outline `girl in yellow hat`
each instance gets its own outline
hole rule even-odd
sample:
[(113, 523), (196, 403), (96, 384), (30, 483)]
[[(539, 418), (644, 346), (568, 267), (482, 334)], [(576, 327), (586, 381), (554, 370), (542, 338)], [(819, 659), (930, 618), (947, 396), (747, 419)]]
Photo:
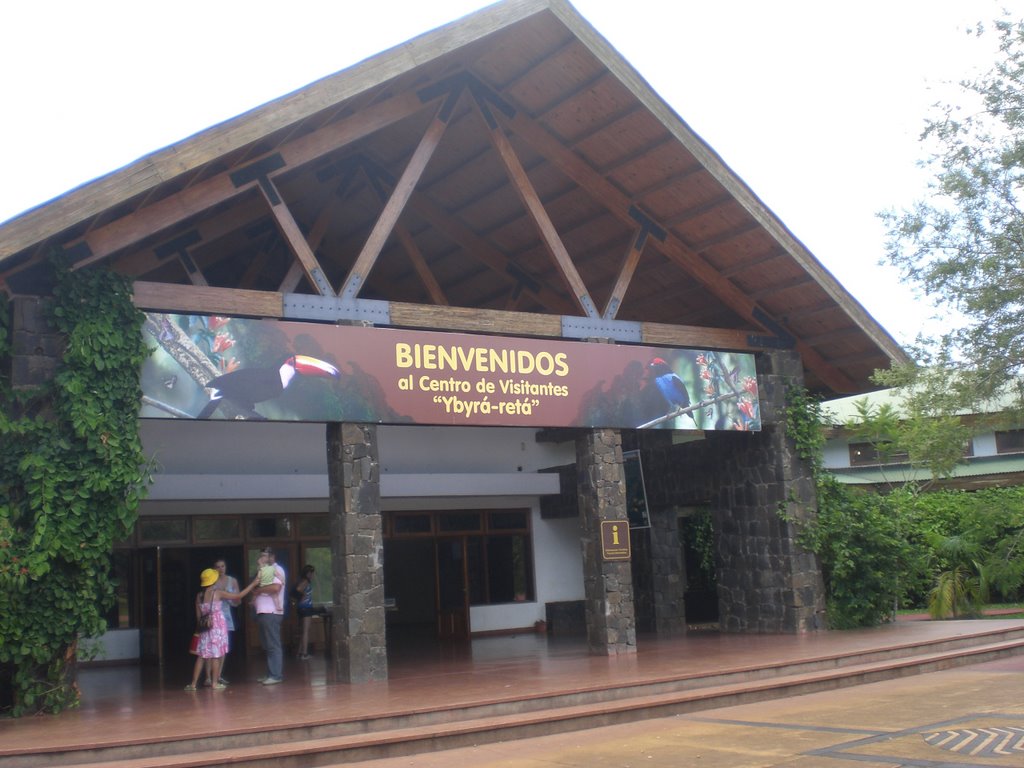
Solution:
[(211, 664), (211, 679), (217, 681), (212, 686), (214, 690), (223, 690), (226, 686), (219, 681), (222, 662), (227, 651), (229, 638), (221, 604), (223, 599), (242, 599), (255, 587), (259, 585), (259, 578), (254, 579), (242, 592), (234, 593), (215, 588), (221, 574), (215, 569), (207, 568), (200, 573), (200, 585), (202, 589), (196, 594), (195, 607), (197, 626), (200, 632), (192, 681), (185, 687), (185, 691), (196, 691), (200, 676), (206, 663)]

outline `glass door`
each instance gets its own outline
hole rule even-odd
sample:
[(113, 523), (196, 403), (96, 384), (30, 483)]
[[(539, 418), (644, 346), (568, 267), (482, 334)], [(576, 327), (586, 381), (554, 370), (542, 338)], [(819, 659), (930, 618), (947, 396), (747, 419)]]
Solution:
[(467, 640), (470, 633), (466, 562), (466, 537), (444, 537), (436, 540), (438, 638), (445, 640)]

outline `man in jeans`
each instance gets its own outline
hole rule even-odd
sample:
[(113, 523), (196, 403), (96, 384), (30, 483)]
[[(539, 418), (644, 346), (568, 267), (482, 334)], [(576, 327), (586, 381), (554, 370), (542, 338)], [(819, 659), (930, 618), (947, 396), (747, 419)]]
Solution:
[(267, 546), (262, 552), (258, 562), (260, 566), (267, 564), (275, 566), (275, 575), (272, 583), (255, 589), (254, 605), (261, 644), (267, 658), (267, 675), (258, 680), (265, 685), (273, 685), (283, 682), (283, 654), (281, 638), (281, 628), (284, 612), (284, 596), (285, 574), (284, 569), (277, 564), (273, 549)]

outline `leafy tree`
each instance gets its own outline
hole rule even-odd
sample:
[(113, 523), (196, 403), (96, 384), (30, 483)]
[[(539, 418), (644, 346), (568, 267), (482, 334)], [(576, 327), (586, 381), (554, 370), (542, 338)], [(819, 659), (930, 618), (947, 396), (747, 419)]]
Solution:
[[(930, 153), (922, 165), (932, 174), (927, 196), (908, 211), (883, 213), (889, 234), (887, 259), (899, 268), (904, 279), (920, 286), (936, 303), (949, 309), (954, 325), (937, 338), (920, 337), (915, 352), (923, 366), (908, 366), (876, 374), (880, 384), (903, 387), (908, 422), (920, 427), (914, 437), (927, 455), (938, 456), (940, 439), (929, 444), (928, 430), (935, 436), (965, 410), (998, 413), (1003, 426), (1020, 426), (1024, 419), (1024, 210), (1021, 203), (1024, 180), (1024, 22), (1006, 16), (987, 30), (980, 25), (972, 32), (977, 35), (995, 34), (1000, 55), (987, 73), (961, 83), (960, 103), (939, 105), (920, 137)], [(927, 533), (941, 580), (931, 598), (945, 610), (959, 610), (990, 586), (1008, 596), (1024, 585), (1024, 514), (1015, 488), (959, 496), (947, 493), (934, 497), (931, 503), (947, 505), (943, 530)], [(935, 461), (936, 476), (942, 476), (943, 459)]]
[[(1020, 377), (1024, 360), (1024, 212), (1020, 206), (1024, 177), (1024, 22), (1004, 19), (994, 23), (994, 34), (998, 35), (1000, 58), (986, 75), (962, 82), (962, 103), (941, 105), (926, 123), (921, 139), (931, 153), (922, 164), (932, 175), (927, 197), (907, 211), (881, 214), (888, 228), (887, 258), (899, 268), (904, 279), (918, 285), (939, 304), (956, 311), (964, 321), (937, 338), (920, 338), (916, 354), (928, 367), (899, 370), (884, 383), (923, 379), (933, 408), (942, 405), (949, 413), (960, 407), (976, 407), (978, 403), (1011, 389), (1024, 410), (1024, 381)], [(974, 34), (988, 34), (980, 24)]]

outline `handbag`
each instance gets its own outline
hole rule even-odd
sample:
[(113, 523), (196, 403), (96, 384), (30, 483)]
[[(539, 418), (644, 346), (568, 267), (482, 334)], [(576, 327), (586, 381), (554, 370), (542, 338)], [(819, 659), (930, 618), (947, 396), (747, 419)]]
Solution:
[(200, 632), (196, 631), (192, 635), (189, 648), (189, 653), (194, 655), (198, 655), (198, 647), (200, 639)]
[(213, 605), (212, 601), (208, 602), (203, 601), (206, 605), (210, 606), (210, 610), (205, 613), (200, 612), (197, 622), (197, 627), (199, 632), (206, 632), (210, 630), (214, 627)]

